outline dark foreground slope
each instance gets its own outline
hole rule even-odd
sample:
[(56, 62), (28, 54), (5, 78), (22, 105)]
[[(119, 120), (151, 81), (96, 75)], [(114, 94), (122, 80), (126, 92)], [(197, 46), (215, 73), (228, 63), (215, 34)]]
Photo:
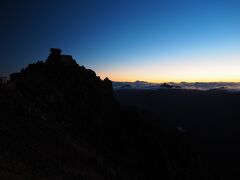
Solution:
[(118, 179), (134, 180), (177, 179), (211, 179), (209, 174), (202, 165), (201, 160), (185, 136), (173, 130), (157, 126), (147, 119), (143, 119), (137, 110), (124, 108), (117, 103), (113, 96), (111, 80), (106, 79), (102, 81), (93, 71), (78, 65), (71, 56), (61, 55), (59, 49), (52, 49), (47, 61), (31, 64), (20, 72), (12, 74), (9, 83), (0, 86), (0, 179), (19, 180), (34, 179), (38, 180), (71, 179), (85, 180)]
[(236, 180), (240, 179), (240, 130), (239, 132), (240, 124), (239, 112), (240, 100), (240, 93), (231, 93), (226, 91), (218, 90), (207, 91), (163, 89), (154, 91), (150, 90), (120, 90), (115, 92), (115, 95), (122, 104), (130, 106), (135, 106), (148, 111), (151, 116), (154, 115), (158, 117), (158, 122), (168, 124), (182, 131), (192, 138), (202, 158), (216, 174), (217, 179)]

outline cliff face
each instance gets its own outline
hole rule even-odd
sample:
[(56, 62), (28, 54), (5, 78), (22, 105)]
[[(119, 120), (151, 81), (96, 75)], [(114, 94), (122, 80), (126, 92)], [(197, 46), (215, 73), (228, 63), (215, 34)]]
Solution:
[(206, 172), (200, 167), (200, 163), (197, 157), (191, 149), (183, 136), (174, 131), (165, 133), (151, 122), (141, 118), (137, 110), (120, 107), (113, 97), (112, 82), (108, 79), (102, 80), (96, 76), (95, 72), (78, 65), (71, 56), (61, 55), (61, 51), (57, 49), (51, 49), (51, 53), (46, 61), (31, 64), (19, 73), (11, 74), (9, 83), (0, 86), (0, 138), (1, 142), (0, 153), (0, 179), (7, 179), (87, 179), (91, 180), (112, 179), (184, 179), (206, 179)]

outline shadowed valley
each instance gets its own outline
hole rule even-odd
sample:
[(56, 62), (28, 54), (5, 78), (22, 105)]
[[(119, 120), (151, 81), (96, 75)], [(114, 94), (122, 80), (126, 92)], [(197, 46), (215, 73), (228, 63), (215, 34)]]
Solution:
[(207, 91), (176, 89), (160, 89), (156, 90), (115, 90), (115, 96), (123, 105), (131, 107), (137, 107), (146, 113), (143, 115), (149, 118), (153, 117), (160, 124), (164, 124), (175, 128), (187, 136), (191, 138), (194, 145), (204, 161), (215, 175), (216, 179), (237, 180), (240, 176), (239, 172), (240, 148), (239, 115), (240, 93), (236, 92), (230, 92), (223, 90), (211, 90)]

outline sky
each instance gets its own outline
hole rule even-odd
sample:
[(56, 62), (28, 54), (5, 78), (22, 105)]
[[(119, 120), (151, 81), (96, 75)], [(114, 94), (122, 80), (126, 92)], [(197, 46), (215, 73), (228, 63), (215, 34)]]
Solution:
[(108, 77), (115, 81), (132, 81), (139, 80), (153, 82), (182, 82), (204, 82), (223, 81), (240, 82), (240, 1), (236, 0), (43, 0), (39, 1), (25, 0), (2, 0), (0, 4), (0, 48), (0, 75), (4, 76), (16, 71), (20, 71), (27, 64), (46, 59), (51, 47), (61, 48), (64, 54), (71, 54), (79, 64), (92, 69), (102, 78)]

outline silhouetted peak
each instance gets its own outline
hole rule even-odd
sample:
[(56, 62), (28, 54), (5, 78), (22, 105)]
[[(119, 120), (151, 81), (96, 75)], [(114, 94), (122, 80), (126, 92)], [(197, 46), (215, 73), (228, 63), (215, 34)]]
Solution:
[[(90, 100), (94, 102), (100, 100), (102, 95), (104, 99), (108, 98), (113, 95), (112, 81), (107, 78), (102, 81), (96, 74), (93, 70), (80, 66), (76, 62), (71, 55), (61, 55), (61, 49), (51, 48), (49, 58), (45, 61), (39, 61), (36, 63), (30, 64), (25, 68), (22, 69), (21, 72), (10, 74), (10, 82), (16, 82), (19, 84), (25, 84), (22, 82), (28, 82), (24, 85), (28, 85), (34, 88), (39, 89), (39, 87), (43, 86), (47, 89), (47, 86), (56, 86), (58, 92), (62, 93), (64, 97), (70, 95), (68, 94), (73, 94), (73, 88), (74, 86), (77, 93), (75, 96), (76, 98), (81, 92), (85, 92), (85, 94), (91, 94), (89, 97), (92, 96), (96, 97), (95, 100)], [(86, 98), (89, 96), (85, 95)]]
[(109, 80), (109, 78), (105, 78), (103, 81), (103, 83), (104, 87), (108, 88), (111, 92), (112, 90), (112, 82), (113, 81)]
[(106, 77), (103, 81), (106, 83), (112, 83), (112, 81), (108, 79), (110, 78)]

